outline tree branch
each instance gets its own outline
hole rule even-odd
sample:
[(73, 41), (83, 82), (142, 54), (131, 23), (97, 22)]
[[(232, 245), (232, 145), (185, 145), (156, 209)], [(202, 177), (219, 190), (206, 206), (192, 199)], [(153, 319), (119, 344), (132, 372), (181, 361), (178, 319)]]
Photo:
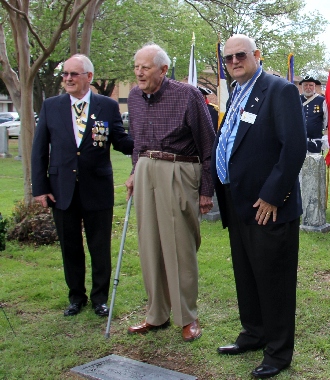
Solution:
[(71, 26), (82, 11), (91, 1), (97, 1), (95, 0), (86, 0), (79, 6), (76, 9), (72, 14), (68, 21), (66, 21), (69, 10), (73, 0), (70, 0), (64, 7), (62, 19), (57, 29), (53, 34), (53, 36), (46, 50), (44, 50), (42, 55), (40, 55), (31, 68), (31, 75), (36, 76), (37, 72), (41, 66), (50, 55), (54, 49), (63, 31), (68, 29)]

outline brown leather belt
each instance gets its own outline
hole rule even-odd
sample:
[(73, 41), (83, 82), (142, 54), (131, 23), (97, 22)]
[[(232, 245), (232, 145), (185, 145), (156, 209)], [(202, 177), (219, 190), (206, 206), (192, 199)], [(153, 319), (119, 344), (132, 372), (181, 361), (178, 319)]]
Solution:
[(174, 162), (178, 161), (181, 162), (200, 163), (200, 160), (198, 156), (187, 156), (170, 153), (166, 152), (158, 151), (154, 151), (146, 150), (148, 151), (141, 152), (139, 153), (139, 157), (147, 157), (151, 159), (162, 160), (171, 161), (169, 162)]

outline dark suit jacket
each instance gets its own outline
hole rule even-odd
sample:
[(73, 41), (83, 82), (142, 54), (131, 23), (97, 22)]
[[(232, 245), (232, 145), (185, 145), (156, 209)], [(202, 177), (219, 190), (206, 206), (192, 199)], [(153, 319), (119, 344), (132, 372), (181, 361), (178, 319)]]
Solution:
[[(79, 186), (81, 201), (86, 210), (98, 210), (111, 208), (114, 202), (113, 175), (110, 157), (110, 145), (127, 155), (132, 154), (133, 146), (133, 141), (122, 127), (122, 121), (117, 102), (107, 97), (91, 93), (88, 120), (81, 144), (77, 149), (73, 128), (70, 96), (66, 94), (46, 99), (43, 104), (35, 134), (32, 152), (32, 188), (33, 196), (52, 193), (56, 200), (56, 207), (63, 210), (67, 209), (71, 202), (75, 188), (77, 175), (79, 179)], [(108, 141), (105, 147), (93, 146), (92, 131), (94, 121), (108, 121), (109, 129)]]
[[(249, 97), (244, 111), (257, 115), (254, 123), (240, 122), (229, 163), (230, 188), (237, 212), (247, 224), (256, 224), (255, 216), (257, 209), (252, 206), (259, 198), (278, 207), (277, 223), (284, 223), (298, 218), (302, 213), (301, 197), (298, 176), (306, 155), (307, 144), (305, 127), (302, 107), (297, 87), (284, 79), (263, 72), (256, 82)], [(223, 226), (227, 227), (227, 218), (224, 197), (224, 188), (218, 178), (216, 170), (216, 150), (221, 131), (220, 127), (212, 151), (211, 170), (219, 205)], [(270, 219), (268, 224), (274, 223)]]

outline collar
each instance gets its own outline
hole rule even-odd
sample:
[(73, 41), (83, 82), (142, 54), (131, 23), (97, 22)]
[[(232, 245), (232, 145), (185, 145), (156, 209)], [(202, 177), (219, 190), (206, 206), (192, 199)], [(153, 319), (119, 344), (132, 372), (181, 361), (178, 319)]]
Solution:
[(313, 99), (319, 95), (318, 93), (313, 93), (313, 95), (309, 97), (306, 97), (304, 94), (303, 96), (305, 100), (308, 100)]
[(90, 104), (91, 91), (90, 88), (83, 98), (79, 99), (74, 97), (71, 95), (70, 94), (71, 104), (72, 105), (78, 101), (80, 101), (79, 103), (84, 101), (89, 104)]
[(304, 106), (306, 105), (320, 95), (317, 93), (313, 93), (315, 94), (311, 97), (307, 98), (304, 96), (302, 96), (306, 99), (303, 103), (303, 107)]
[(169, 84), (169, 79), (166, 77), (164, 77), (163, 81), (159, 90), (156, 92), (150, 95), (150, 97), (148, 97), (148, 95), (141, 90), (142, 94), (142, 96), (145, 100), (146, 101), (150, 103), (159, 102), (164, 92), (168, 86)]

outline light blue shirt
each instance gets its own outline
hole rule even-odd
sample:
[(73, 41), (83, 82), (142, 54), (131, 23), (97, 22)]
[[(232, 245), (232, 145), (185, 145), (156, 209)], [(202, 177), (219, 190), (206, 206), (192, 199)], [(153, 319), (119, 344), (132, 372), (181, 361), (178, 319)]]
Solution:
[[(241, 115), (243, 113), (244, 109), (245, 106), (253, 88), (253, 85), (250, 90), (247, 93), (240, 104), (239, 109), (235, 117), (235, 120), (233, 128), (227, 143), (226, 154), (226, 167), (227, 173), (225, 181), (222, 183), (226, 184), (230, 183), (228, 165), (234, 143), (237, 133), (240, 121)], [(221, 129), (221, 134), (223, 134), (227, 128), (227, 123), (228, 113), (227, 116), (222, 128)], [(216, 158), (218, 161), (218, 149), (216, 152)], [(241, 86), (243, 91), (246, 84), (245, 84)]]

